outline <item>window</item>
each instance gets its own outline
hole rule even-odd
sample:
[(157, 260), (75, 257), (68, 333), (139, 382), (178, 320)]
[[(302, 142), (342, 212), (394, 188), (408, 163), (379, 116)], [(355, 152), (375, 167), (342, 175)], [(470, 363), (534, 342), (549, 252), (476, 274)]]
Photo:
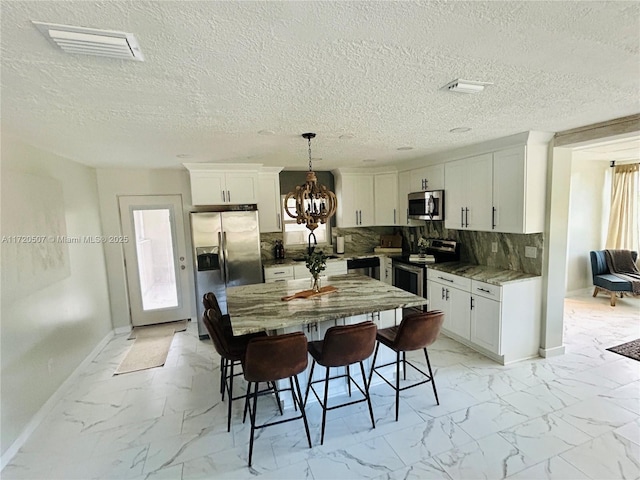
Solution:
[[(310, 231), (305, 224), (297, 224), (295, 220), (288, 215), (283, 211), (282, 217), (283, 219), (283, 233), (284, 245), (307, 245)], [(330, 228), (328, 224), (320, 224), (314, 231), (318, 245), (325, 244), (329, 244), (330, 232)], [(295, 211), (295, 199), (291, 198), (289, 201), (289, 206), (291, 212)], [(281, 196), (281, 201), (284, 209), (284, 200), (285, 196)]]

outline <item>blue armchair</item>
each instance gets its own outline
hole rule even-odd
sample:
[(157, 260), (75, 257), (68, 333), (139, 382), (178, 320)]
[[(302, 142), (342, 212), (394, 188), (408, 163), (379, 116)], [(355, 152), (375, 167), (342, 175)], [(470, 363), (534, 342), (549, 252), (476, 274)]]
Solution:
[[(607, 292), (610, 296), (610, 305), (615, 307), (617, 295), (621, 295), (627, 292), (632, 292), (632, 287), (631, 282), (622, 279), (610, 273), (607, 263), (604, 250), (590, 251), (590, 256), (594, 289), (593, 296), (595, 298), (600, 291)], [(637, 260), (638, 253), (632, 250), (631, 254), (634, 261)]]

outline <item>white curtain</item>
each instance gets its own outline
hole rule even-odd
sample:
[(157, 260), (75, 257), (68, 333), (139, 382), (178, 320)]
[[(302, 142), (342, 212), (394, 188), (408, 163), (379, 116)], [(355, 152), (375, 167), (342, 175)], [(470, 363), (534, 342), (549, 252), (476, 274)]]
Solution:
[(640, 163), (635, 163), (615, 166), (613, 172), (611, 202), (611, 206), (606, 244), (606, 249), (621, 249), (639, 251), (640, 231)]

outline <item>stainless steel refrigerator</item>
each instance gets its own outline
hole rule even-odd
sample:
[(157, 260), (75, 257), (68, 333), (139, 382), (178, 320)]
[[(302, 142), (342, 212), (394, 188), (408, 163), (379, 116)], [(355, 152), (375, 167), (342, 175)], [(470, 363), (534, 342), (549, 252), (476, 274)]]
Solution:
[(258, 217), (258, 211), (194, 212), (190, 214), (195, 268), (196, 300), (198, 315), (198, 332), (201, 339), (208, 337), (208, 333), (202, 321), (204, 310), (202, 299), (204, 294), (211, 291), (216, 295), (223, 313), (227, 313), (226, 294), (226, 287), (249, 284), (262, 283), (262, 271)]

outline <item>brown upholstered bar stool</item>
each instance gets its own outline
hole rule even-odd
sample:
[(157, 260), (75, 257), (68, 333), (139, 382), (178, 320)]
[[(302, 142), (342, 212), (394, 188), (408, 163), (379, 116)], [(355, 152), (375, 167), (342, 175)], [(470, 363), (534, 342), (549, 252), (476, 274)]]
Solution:
[[(255, 429), (262, 428), (301, 419), (303, 420), (309, 447), (311, 448), (310, 434), (298, 379), (297, 375), (305, 370), (308, 364), (306, 336), (301, 332), (252, 339), (248, 344), (242, 364), (246, 381), (249, 382), (246, 398), (246, 405), (250, 410), (251, 427), (248, 464), (251, 467)], [(281, 391), (291, 391), (294, 403), (300, 407), (300, 416), (263, 424), (256, 425), (257, 400), (259, 394), (258, 387), (260, 382), (274, 382), (288, 378), (290, 387)], [(250, 398), (253, 398), (253, 407), (250, 406)]]
[[(227, 313), (223, 315), (214, 292), (209, 292), (203, 295), (203, 304), (205, 308), (205, 315), (208, 309), (215, 309), (217, 321), (222, 325), (222, 333), (221, 338), (232, 347), (237, 346), (243, 356), (246, 344), (252, 338), (259, 336), (266, 336), (265, 332), (256, 333), (240, 336), (234, 336), (231, 325), (230, 317)], [(233, 361), (228, 358), (221, 355), (220, 370), (221, 374), (220, 385), (220, 391), (222, 400), (224, 401), (226, 380), (229, 376), (227, 371), (231, 369), (231, 375), (238, 376), (242, 375), (242, 371), (233, 375), (233, 367), (240, 366), (240, 357)]]
[[(335, 326), (328, 329), (323, 340), (309, 342), (308, 350), (313, 360), (304, 400), (306, 406), (310, 388), (312, 390), (323, 410), (321, 432), (321, 445), (323, 444), (327, 411), (366, 401), (369, 409), (373, 428), (375, 428), (375, 423), (363, 361), (373, 353), (377, 330), (376, 325), (371, 322), (365, 322), (354, 325)], [(351, 397), (351, 381), (359, 389), (363, 396), (361, 399), (329, 407), (327, 403), (328, 399), (329, 381), (337, 378), (347, 378), (349, 394)], [(360, 387), (350, 374), (349, 365), (359, 363), (360, 365), (364, 389)], [(316, 362), (326, 368), (325, 379), (312, 381), (314, 369)], [(346, 367), (346, 374), (330, 377), (330, 367)], [(320, 382), (324, 382), (324, 398), (322, 402), (313, 385)]]
[[(444, 320), (443, 312), (435, 311), (412, 313), (403, 318), (400, 325), (379, 330), (376, 337), (378, 342), (375, 351), (369, 379), (369, 385), (374, 372), (395, 390), (396, 414), (396, 421), (398, 421), (399, 411), (399, 392), (431, 381), (437, 405), (439, 402), (435, 382), (427, 351), (427, 347), (431, 345), (437, 338)], [(404, 377), (406, 381), (406, 366), (410, 366), (425, 376), (425, 380), (400, 388), (400, 370), (401, 354), (404, 367)], [(406, 359), (406, 351), (423, 349), (430, 374), (424, 372)], [(380, 344), (384, 345), (396, 352), (396, 361), (375, 367), (375, 363)], [(396, 368), (396, 384), (394, 385), (379, 373), (378, 369), (395, 364)]]
[[(222, 400), (224, 400), (224, 392), (228, 393), (228, 417), (227, 421), (228, 431), (230, 431), (232, 406), (233, 401), (246, 397), (243, 395), (233, 396), (234, 377), (242, 375), (242, 372), (234, 373), (234, 367), (240, 365), (241, 361), (245, 354), (248, 342), (254, 338), (262, 338), (266, 337), (266, 333), (257, 334), (249, 336), (243, 336), (229, 337), (225, 332), (219, 311), (212, 307), (204, 313), (203, 322), (211, 338), (217, 352), (221, 357), (224, 367), (221, 374)], [(274, 383), (270, 383), (271, 388), (258, 393), (274, 392), (281, 415), (282, 413), (278, 391)]]

